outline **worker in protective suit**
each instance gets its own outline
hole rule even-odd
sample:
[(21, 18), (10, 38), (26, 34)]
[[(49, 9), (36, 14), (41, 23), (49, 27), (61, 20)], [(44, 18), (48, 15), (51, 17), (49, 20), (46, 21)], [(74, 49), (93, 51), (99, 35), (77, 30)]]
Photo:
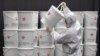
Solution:
[(55, 43), (63, 44), (63, 56), (83, 56), (81, 54), (80, 45), (82, 40), (81, 39), (81, 28), (82, 28), (79, 22), (76, 20), (75, 15), (73, 12), (69, 11), (69, 8), (64, 9), (67, 11), (63, 12), (65, 16), (64, 18), (66, 23), (66, 28), (67, 26), (66, 32), (62, 34), (60, 34), (53, 29), (54, 28), (47, 27), (47, 31), (51, 33), (51, 34), (54, 39)]

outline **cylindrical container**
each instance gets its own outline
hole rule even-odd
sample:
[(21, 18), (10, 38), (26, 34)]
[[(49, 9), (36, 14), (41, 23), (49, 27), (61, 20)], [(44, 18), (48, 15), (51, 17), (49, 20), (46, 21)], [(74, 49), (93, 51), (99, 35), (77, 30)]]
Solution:
[(44, 28), (39, 29), (35, 30), (38, 32), (39, 41), (39, 45), (40, 47), (47, 46), (52, 46), (54, 44), (54, 40), (50, 33)]
[(38, 26), (38, 11), (18, 11), (19, 24), (19, 29), (28, 29), (37, 28)]
[(83, 56), (84, 48), (84, 44), (80, 44), (81, 54)]
[(2, 30), (5, 32), (3, 32), (4, 38), (4, 46), (7, 47), (18, 47), (18, 29), (14, 30), (16, 29), (6, 29)]
[(34, 56), (39, 56), (39, 47), (38, 46), (34, 46)]
[(3, 53), (4, 51), (3, 55), (6, 56), (18, 56), (18, 51), (16, 47), (3, 47)]
[(39, 47), (39, 56), (54, 56), (54, 47)]
[(55, 28), (63, 27), (67, 27), (66, 23), (64, 19), (62, 19), (56, 24)]
[(44, 20), (43, 18), (42, 21), (47, 27), (54, 27), (57, 23), (59, 21), (64, 17), (63, 13), (56, 8), (56, 7), (52, 5), (45, 16)]
[(81, 37), (81, 43), (85, 42), (83, 41), (84, 29), (85, 28), (81, 28), (81, 32), (79, 32), (79, 36)]
[(84, 56), (96, 56), (97, 46), (97, 44), (95, 43), (91, 43), (89, 44), (85, 44), (84, 49)]
[(62, 34), (66, 32), (67, 28), (68, 27), (58, 27), (54, 29), (56, 30), (55, 31), (59, 33), (60, 34)]
[[(41, 22), (43, 18), (44, 20), (45, 18), (45, 14), (46, 16), (47, 11), (41, 11), (40, 14)], [(41, 28), (45, 28), (46, 27), (43, 23), (42, 21), (41, 23)]]
[(76, 19), (80, 22), (81, 26), (83, 26), (84, 14), (82, 11), (73, 11), (75, 14)]
[(96, 38), (97, 32), (97, 28), (83, 28), (85, 29), (84, 32), (84, 43), (96, 43)]
[(19, 56), (34, 56), (34, 48), (18, 48)]
[(4, 23), (4, 28), (7, 29), (18, 29), (18, 16), (17, 11), (3, 11)]
[(27, 30), (29, 29), (19, 29), (18, 33), (19, 35), (19, 47), (23, 47), (32, 48), (33, 46), (37, 46), (37, 43), (38, 39), (36, 35), (34, 34), (34, 30), (33, 29)]
[(61, 44), (55, 44), (55, 56), (63, 56), (63, 45)]
[(97, 21), (98, 15), (98, 11), (86, 11), (84, 12), (85, 16), (85, 27), (97, 27)]

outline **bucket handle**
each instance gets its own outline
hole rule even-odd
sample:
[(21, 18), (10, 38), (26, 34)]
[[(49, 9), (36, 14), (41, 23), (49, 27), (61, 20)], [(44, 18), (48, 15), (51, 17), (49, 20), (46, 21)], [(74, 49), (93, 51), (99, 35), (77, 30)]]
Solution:
[[(63, 11), (63, 9), (66, 7), (66, 3), (65, 2), (61, 2), (58, 6), (57, 8), (59, 9), (60, 8), (60, 11)], [(61, 8), (60, 7), (61, 7)]]

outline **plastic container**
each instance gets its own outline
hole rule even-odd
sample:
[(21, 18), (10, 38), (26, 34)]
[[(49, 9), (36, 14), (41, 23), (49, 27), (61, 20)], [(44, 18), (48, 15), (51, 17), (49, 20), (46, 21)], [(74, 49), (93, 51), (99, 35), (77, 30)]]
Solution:
[(55, 56), (63, 56), (63, 45), (61, 44), (55, 44)]
[(19, 24), (19, 27), (17, 28), (22, 29), (29, 29), (36, 28), (37, 30), (38, 26), (38, 11), (18, 11)]
[(97, 32), (97, 28), (83, 28), (85, 29), (84, 32), (84, 43), (96, 43), (96, 38)]
[(2, 30), (5, 32), (3, 32), (4, 38), (4, 46), (7, 47), (18, 47), (18, 29), (14, 30), (16, 29), (6, 29)]
[(18, 48), (19, 54), (19, 56), (34, 56), (34, 48)]
[(39, 47), (39, 56), (54, 56), (54, 47)]
[(7, 29), (18, 29), (18, 16), (17, 11), (3, 11), (4, 23), (4, 28)]
[(3, 47), (3, 55), (6, 56), (18, 56), (18, 51), (16, 47)]
[(38, 38), (36, 34), (35, 36), (35, 32), (34, 29), (26, 30), (28, 29), (21, 29), (18, 31), (19, 37), (19, 47), (21, 47), (32, 48), (33, 46), (37, 46), (37, 44)]
[[(45, 19), (45, 14), (46, 16), (47, 11), (41, 11), (40, 13), (41, 21), (43, 20), (41, 19)], [(41, 23), (41, 28), (45, 28), (46, 27), (43, 23), (42, 21)]]
[(48, 27), (54, 27), (57, 23), (59, 21), (64, 17), (63, 13), (59, 10), (58, 11), (58, 7), (57, 9), (56, 7), (52, 5), (46, 14), (44, 18), (43, 20), (42, 18), (42, 23)]
[(80, 22), (81, 26), (83, 26), (84, 14), (82, 11), (73, 11), (75, 14), (76, 19)]
[(67, 27), (67, 26), (64, 19), (62, 19), (56, 24), (55, 28), (63, 27)]
[(97, 27), (97, 21), (98, 15), (98, 11), (86, 11), (84, 12), (85, 16), (85, 27)]
[(85, 44), (84, 48), (85, 46), (84, 51), (84, 56), (96, 56), (97, 46), (97, 44), (95, 43), (87, 43), (89, 44)]
[(40, 28), (42, 29), (38, 29), (34, 31), (38, 32), (39, 44), (40, 47), (48, 46), (46, 47), (51, 46), (54, 44), (54, 40), (51, 35), (45, 28)]
[(81, 55), (83, 56), (84, 48), (84, 44), (81, 44), (80, 47), (81, 51)]

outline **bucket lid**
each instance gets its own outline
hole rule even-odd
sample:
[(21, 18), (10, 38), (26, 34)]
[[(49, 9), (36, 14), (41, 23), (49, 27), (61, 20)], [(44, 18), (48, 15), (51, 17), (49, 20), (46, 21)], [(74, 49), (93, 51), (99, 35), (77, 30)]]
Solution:
[(24, 48), (20, 47), (17, 49), (27, 49), (25, 50), (30, 49), (35, 49), (33, 48)]
[(11, 31), (16, 30), (17, 31), (19, 29), (3, 29), (4, 31), (8, 30), (6, 31), (10, 31), (13, 30)]
[(86, 43), (83, 45), (98, 45), (95, 43)]
[(97, 27), (84, 27), (84, 29), (97, 29)]
[(20, 29), (17, 31), (34, 31), (36, 29)]
[(18, 13), (27, 13), (32, 12), (33, 13), (35, 11), (18, 11)]
[(4, 48), (15, 49), (19, 47), (17, 47), (2, 47)]
[(53, 46), (46, 47), (48, 46), (38, 47), (41, 48), (54, 48), (54, 44)]

